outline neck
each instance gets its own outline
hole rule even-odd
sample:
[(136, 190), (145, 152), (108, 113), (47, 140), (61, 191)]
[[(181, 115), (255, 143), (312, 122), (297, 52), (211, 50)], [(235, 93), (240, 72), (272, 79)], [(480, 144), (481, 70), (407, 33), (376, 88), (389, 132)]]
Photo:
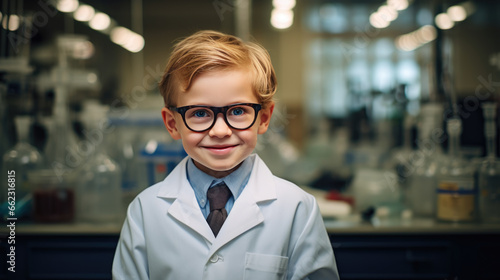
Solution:
[(211, 169), (199, 163), (193, 159), (193, 162), (196, 167), (205, 173), (213, 177), (218, 178), (222, 178), (227, 176), (236, 170), (241, 166), (243, 162), (242, 162), (238, 164), (234, 167), (228, 170), (220, 171)]

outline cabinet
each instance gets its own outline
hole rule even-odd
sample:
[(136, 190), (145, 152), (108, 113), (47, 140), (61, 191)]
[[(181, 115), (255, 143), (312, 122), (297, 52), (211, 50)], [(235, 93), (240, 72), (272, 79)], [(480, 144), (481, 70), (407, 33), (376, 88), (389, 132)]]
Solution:
[(384, 234), (377, 235), (367, 234), (331, 234), (330, 238), (333, 246), (341, 279), (440, 279), (445, 280), (472, 279), (476, 280), (485, 279), (500, 279), (500, 234), (485, 234), (477, 233), (473, 234)]
[[(44, 279), (48, 280), (63, 279), (111, 279), (111, 270), (113, 258), (119, 234), (89, 235), (68, 234), (34, 235), (26, 235), (18, 234), (16, 237), (16, 272), (14, 273), (7, 271), (8, 264), (2, 261), (2, 268), (0, 274), (0, 279)], [(1, 252), (2, 260), (6, 256), (8, 248), (6, 243), (2, 241)]]
[[(422, 227), (417, 225), (384, 227), (351, 225), (346, 227), (339, 227), (327, 223), (327, 228), (334, 251), (341, 279), (438, 279), (442, 280), (485, 279), (500, 279), (500, 225), (485, 227), (481, 225), (449, 225), (445, 226), (433, 225)], [(44, 279), (48, 280), (65, 279), (111, 279), (111, 270), (114, 253), (119, 236), (119, 226), (106, 229), (81, 227), (69, 225), (56, 226), (19, 226), (16, 232), (16, 273), (7, 272), (8, 263), (5, 261), (9, 246), (5, 241), (6, 231), (0, 231), (0, 279)]]

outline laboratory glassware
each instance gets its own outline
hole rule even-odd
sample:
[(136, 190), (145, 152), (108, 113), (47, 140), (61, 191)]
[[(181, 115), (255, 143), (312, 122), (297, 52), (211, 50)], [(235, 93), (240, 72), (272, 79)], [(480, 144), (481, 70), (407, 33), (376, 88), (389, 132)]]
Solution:
[(462, 157), (460, 151), (460, 136), (462, 132), (462, 121), (458, 118), (451, 118), (447, 120), (447, 130), (449, 139), (448, 154), (444, 159), (438, 175), (437, 198), (437, 214), (436, 216), (439, 221), (454, 222), (470, 222), (475, 220), (477, 215), (476, 198), (476, 190), (474, 177), (475, 169), (474, 165), (469, 162)]
[(485, 131), (487, 155), (486, 159), (483, 160), (478, 171), (478, 183), (479, 191), (478, 195), (479, 215), (482, 222), (500, 222), (500, 162), (496, 156), (496, 128), (495, 124), (496, 114), (496, 104), (492, 102), (486, 102), (482, 104), (485, 126)]
[(106, 114), (109, 108), (88, 101), (85, 107), (86, 117), (82, 120), (85, 125), (85, 129), (86, 141), (90, 151), (88, 159), (83, 165), (79, 172), (79, 177), (76, 197), (77, 199), (77, 219), (82, 222), (99, 223), (116, 223), (121, 222), (124, 212), (123, 206), (122, 177), (121, 171), (117, 163), (107, 155), (105, 142), (110, 135), (106, 126), (101, 124), (108, 123)]
[[(24, 197), (29, 194), (31, 190), (29, 184), (28, 177), (28, 173), (42, 167), (44, 162), (42, 156), (36, 148), (29, 144), (28, 139), (30, 123), (30, 116), (17, 116), (15, 120), (18, 138), (18, 143), (3, 155), (2, 171), (2, 175), (5, 179), (1, 182), (7, 182), (6, 174), (13, 174), (15, 179), (15, 196), (16, 200), (20, 200)], [(7, 195), (7, 189), (2, 190), (2, 196)], [(5, 197), (2, 201), (3, 203), (8, 199)]]
[(443, 108), (442, 104), (433, 103), (423, 105), (419, 116), (418, 125), (418, 139), (416, 144), (417, 148), (409, 155), (405, 168), (407, 171), (407, 181), (405, 192), (406, 202), (416, 216), (429, 217), (434, 217), (436, 205), (436, 192), (438, 168), (443, 155), (441, 145), (443, 140), (439, 136), (444, 134), (442, 127), (442, 120)]

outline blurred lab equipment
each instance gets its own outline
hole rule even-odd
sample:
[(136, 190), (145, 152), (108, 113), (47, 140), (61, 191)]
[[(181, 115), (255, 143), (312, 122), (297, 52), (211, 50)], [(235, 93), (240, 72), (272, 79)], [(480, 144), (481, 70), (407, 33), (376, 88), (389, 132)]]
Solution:
[(437, 219), (441, 221), (454, 222), (470, 222), (476, 220), (476, 190), (474, 176), (475, 170), (474, 165), (467, 161), (461, 156), (460, 149), (460, 136), (462, 132), (462, 123), (460, 119), (455, 117), (447, 120), (447, 129), (449, 140), (448, 153), (443, 159), (442, 165), (438, 174), (437, 197)]
[(442, 128), (443, 116), (443, 104), (433, 103), (422, 105), (418, 123), (418, 132), (417, 149), (408, 156), (405, 168), (407, 182), (405, 192), (406, 202), (415, 215), (420, 216), (431, 217), (435, 216), (437, 176), (442, 157), (442, 140), (439, 136), (445, 134)]
[(59, 174), (66, 172), (70, 172), (81, 164), (81, 156), (77, 147), (77, 138), (73, 130), (70, 122), (71, 118), (69, 110), (69, 99), (72, 93), (78, 90), (85, 90), (90, 91), (99, 89), (100, 85), (96, 74), (92, 71), (77, 69), (73, 64), (77, 65), (75, 55), (87, 41), (86, 36), (70, 35), (65, 35), (57, 37), (58, 59), (58, 65), (51, 70), (50, 73), (41, 73), (38, 77), (37, 84), (40, 92), (53, 91), (55, 95), (52, 117), (49, 121), (49, 136), (45, 150), (46, 155), (54, 171)]
[(140, 159), (144, 161), (146, 166), (147, 177), (148, 185), (152, 185), (164, 179), (187, 154), (184, 150), (182, 144), (177, 141), (170, 142), (168, 143), (162, 142), (152, 139), (146, 144), (140, 152)]
[(482, 104), (485, 125), (484, 123), (485, 129), (487, 157), (482, 162), (478, 171), (478, 183), (479, 191), (478, 195), (479, 211), (479, 215), (482, 222), (500, 222), (500, 162), (496, 156), (496, 142), (497, 138), (496, 131), (496, 111), (497, 113), (496, 103), (492, 102), (486, 102)]
[[(15, 193), (14, 200), (19, 201), (24, 198), (30, 200), (28, 196), (31, 192), (28, 179), (28, 174), (33, 171), (42, 167), (44, 162), (42, 156), (36, 148), (29, 144), (28, 139), (29, 130), (31, 121), (29, 116), (19, 116), (15, 118), (18, 143), (4, 154), (2, 160), (2, 182), (6, 182), (7, 182), (7, 174), (14, 172), (14, 187), (11, 192)], [(3, 186), (1, 193), (1, 203), (6, 203), (7, 199), (4, 195), (7, 195), (7, 189), (8, 185), (5, 183)], [(18, 217), (25, 211), (17, 205), (16, 217)], [(6, 213), (2, 213), (3, 217)], [(26, 204), (27, 207), (30, 204)]]
[(402, 147), (394, 148), (391, 152), (392, 155), (389, 161), (389, 168), (394, 168), (398, 177), (399, 184), (403, 187), (406, 187), (408, 182), (408, 178), (411, 173), (411, 167), (410, 158), (414, 152), (413, 149), (413, 129), (415, 125), (415, 118), (410, 115), (406, 115), (404, 120), (403, 131), (404, 129), (403, 138), (403, 143)]
[(107, 155), (105, 143), (110, 134), (106, 131), (108, 122), (107, 117), (108, 108), (90, 100), (84, 104), (84, 110), (82, 114), (82, 119), (85, 127), (84, 134), (88, 137), (86, 145), (90, 147), (89, 158), (79, 172), (76, 195), (76, 203), (77, 207), (76, 216), (77, 220), (85, 222), (96, 223), (118, 223), (122, 221), (124, 210), (122, 203), (122, 176), (121, 171), (117, 163)]
[(73, 221), (75, 212), (74, 178), (69, 178), (70, 174), (59, 175), (59, 176), (54, 173), (52, 169), (39, 169), (29, 173), (29, 180), (33, 190), (33, 217), (36, 222), (48, 223), (67, 222)]
[(113, 146), (109, 146), (109, 154), (118, 164), (122, 172), (122, 185), (124, 200), (124, 205), (128, 205), (135, 196), (143, 190), (157, 182), (163, 180), (165, 177), (182, 158), (186, 155), (181, 144), (169, 138), (160, 115), (160, 108), (156, 108), (159, 103), (156, 99), (146, 99), (140, 104), (141, 108), (132, 109), (124, 108), (112, 110), (108, 113), (110, 127), (113, 127), (113, 132), (116, 140)]
[(81, 168), (86, 159), (85, 153), (78, 144), (76, 136), (72, 127), (69, 106), (70, 94), (76, 90), (96, 90), (99, 86), (97, 77), (90, 72), (76, 69), (74, 64), (74, 53), (87, 41), (84, 36), (72, 35), (65, 35), (57, 37), (58, 65), (52, 69), (50, 73), (42, 73), (38, 76), (37, 87), (42, 92), (53, 91), (55, 95), (52, 117), (47, 120), (49, 135), (45, 149), (45, 153), (48, 163), (48, 168), (32, 174), (29, 180), (35, 185), (33, 193), (34, 219), (38, 222), (64, 222), (73, 221), (76, 209), (75, 195), (77, 170)]
[[(393, 179), (397, 177), (394, 172), (389, 170), (384, 170), (365, 168), (359, 168), (356, 172), (348, 193), (355, 197), (355, 208), (359, 213), (370, 207), (395, 207), (400, 208), (401, 198), (400, 189)], [(390, 213), (393, 214), (399, 215), (399, 213)]]

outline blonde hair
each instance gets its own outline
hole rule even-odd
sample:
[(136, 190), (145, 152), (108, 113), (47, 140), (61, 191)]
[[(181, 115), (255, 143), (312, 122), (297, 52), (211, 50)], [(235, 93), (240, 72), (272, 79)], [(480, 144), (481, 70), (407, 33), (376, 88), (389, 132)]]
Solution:
[(277, 81), (274, 69), (268, 52), (261, 46), (255, 43), (247, 43), (234, 36), (225, 34), (219, 32), (207, 30), (208, 31), (200, 31), (184, 39), (175, 45), (174, 49), (166, 66), (162, 79), (159, 84), (160, 92), (162, 94), (164, 101), (166, 107), (172, 106), (176, 106), (174, 99), (179, 90), (183, 92), (188, 91), (197, 76), (205, 72), (235, 68), (248, 68), (252, 74), (252, 87), (260, 104), (264, 106), (268, 105), (273, 99), (277, 86)]

